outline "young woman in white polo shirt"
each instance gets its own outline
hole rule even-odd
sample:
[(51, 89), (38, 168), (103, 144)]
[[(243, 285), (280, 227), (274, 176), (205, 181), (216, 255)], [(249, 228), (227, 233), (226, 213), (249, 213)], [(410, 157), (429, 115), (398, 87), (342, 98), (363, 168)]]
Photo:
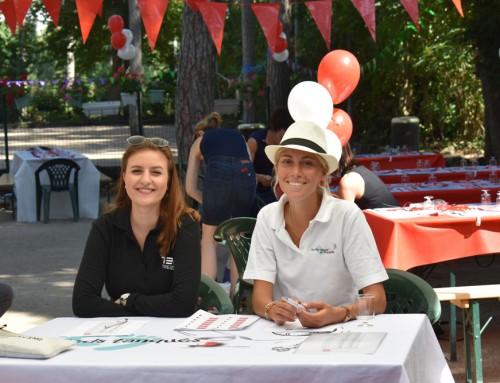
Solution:
[[(373, 236), (361, 210), (354, 203), (333, 197), (326, 190), (328, 175), (338, 167), (338, 158), (329, 153), (325, 131), (311, 122), (299, 121), (290, 126), (279, 145), (266, 146), (266, 154), (275, 166), (278, 183), (283, 195), (278, 202), (267, 205), (260, 211), (252, 238), (248, 262), (244, 276), (245, 280), (254, 284), (252, 305), (255, 313), (279, 324), (298, 319), (304, 327), (317, 327), (347, 321), (356, 317), (354, 300), (358, 291), (375, 295), (375, 313), (383, 313), (387, 304), (382, 282), (388, 277), (379, 255)], [(303, 304), (307, 310), (300, 309), (282, 300), (283, 295)]]

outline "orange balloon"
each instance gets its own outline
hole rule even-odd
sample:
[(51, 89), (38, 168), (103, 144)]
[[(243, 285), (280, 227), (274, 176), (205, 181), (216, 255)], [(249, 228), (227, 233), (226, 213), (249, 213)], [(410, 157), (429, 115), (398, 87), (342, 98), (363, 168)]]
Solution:
[(352, 134), (352, 121), (349, 115), (343, 110), (338, 108), (334, 108), (333, 112), (332, 117), (327, 127), (331, 131), (337, 135), (341, 143), (342, 147), (348, 142)]
[(360, 66), (355, 56), (350, 52), (343, 50), (335, 50), (328, 53), (321, 61), (318, 68), (318, 82), (328, 90), (332, 98), (333, 103), (337, 104), (345, 100), (355, 90), (360, 78)]

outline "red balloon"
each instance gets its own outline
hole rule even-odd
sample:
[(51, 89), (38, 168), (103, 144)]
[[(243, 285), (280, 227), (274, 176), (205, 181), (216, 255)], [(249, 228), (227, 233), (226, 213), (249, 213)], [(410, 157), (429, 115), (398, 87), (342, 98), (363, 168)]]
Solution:
[(118, 50), (124, 47), (126, 43), (127, 39), (124, 33), (120, 31), (120, 32), (113, 33), (111, 37), (111, 44), (114, 49)]
[(334, 108), (332, 116), (327, 128), (337, 135), (340, 141), (343, 147), (349, 140), (352, 134), (352, 121), (349, 115), (344, 111), (338, 108)]
[(332, 98), (333, 103), (337, 104), (345, 100), (355, 89), (360, 79), (360, 66), (355, 56), (350, 52), (343, 50), (335, 50), (328, 53), (321, 61), (318, 68), (318, 82), (328, 90)]
[(278, 37), (276, 40), (274, 50), (275, 53), (280, 53), (287, 49), (287, 42), (286, 38)]
[(108, 26), (109, 30), (113, 33), (121, 32), (123, 30), (124, 26), (124, 21), (122, 17), (118, 15), (112, 15), (108, 20)]

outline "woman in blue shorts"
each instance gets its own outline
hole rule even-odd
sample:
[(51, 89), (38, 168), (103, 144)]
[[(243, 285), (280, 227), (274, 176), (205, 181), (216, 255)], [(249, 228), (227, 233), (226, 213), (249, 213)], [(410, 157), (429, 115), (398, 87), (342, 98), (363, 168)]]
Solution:
[[(214, 240), (213, 236), (216, 229), (219, 224), (231, 218), (250, 215), (256, 191), (256, 177), (254, 169), (245, 140), (242, 134), (235, 130), (220, 127), (222, 121), (220, 115), (214, 112), (203, 120), (206, 124), (203, 135), (195, 140), (190, 151), (186, 180), (186, 190), (187, 194), (202, 205), (202, 273), (215, 280), (217, 275), (217, 265), (216, 250), (217, 244)], [(231, 295), (233, 294), (238, 275), (233, 258), (230, 262), (231, 276)], [(197, 182), (200, 163), (205, 162), (205, 173), (203, 185), (203, 191), (199, 190)]]

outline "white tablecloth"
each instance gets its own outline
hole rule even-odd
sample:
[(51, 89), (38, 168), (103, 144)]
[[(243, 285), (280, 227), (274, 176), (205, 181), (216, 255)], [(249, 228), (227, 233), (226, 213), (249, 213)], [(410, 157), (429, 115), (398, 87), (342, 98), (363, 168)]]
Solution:
[[(11, 175), (14, 176), (14, 182), (17, 201), (17, 220), (21, 222), (35, 222), (37, 217), (36, 214), (36, 197), (35, 174), (36, 169), (44, 162), (50, 159), (57, 158), (68, 158), (74, 160), (81, 168), (78, 178), (79, 204), (79, 212), (80, 218), (89, 218), (93, 219), (97, 218), (99, 206), (99, 183), (100, 177), (99, 172), (92, 162), (88, 158), (77, 152), (69, 150), (56, 150), (55, 153), (61, 155), (54, 155), (54, 153), (45, 153), (42, 151), (35, 152), (29, 151), (20, 151), (15, 153), (10, 171)], [(73, 219), (73, 214), (69, 192), (52, 192), (50, 203), (50, 219)], [(42, 201), (41, 216), (41, 220), (43, 220), (43, 203)]]
[[(354, 321), (341, 325), (352, 332), (387, 332), (375, 354), (341, 354), (337, 353), (315, 354), (296, 353), (294, 349), (287, 351), (275, 351), (273, 347), (299, 343), (304, 337), (286, 337), (271, 334), (274, 323), (260, 319), (246, 329), (224, 333), (234, 335), (235, 339), (223, 341), (224, 345), (216, 347), (191, 347), (197, 342), (193, 339), (198, 333), (194, 331), (181, 333), (173, 331), (185, 318), (129, 318), (148, 320), (147, 324), (138, 330), (134, 336), (80, 337), (81, 342), (72, 349), (47, 360), (0, 358), (1, 379), (10, 382), (83, 382), (149, 382), (212, 382), (216, 383), (251, 382), (299, 382), (316, 383), (333, 382), (379, 382), (383, 383), (404, 382), (418, 383), (453, 382), (452, 376), (431, 326), (426, 316), (422, 314), (377, 315), (371, 328), (358, 327), (359, 322)], [(57, 318), (26, 332), (27, 335), (46, 337), (59, 336), (89, 320), (103, 320), (103, 318), (88, 319), (78, 318)], [(249, 337), (254, 340), (241, 339), (240, 335)], [(211, 332), (215, 337), (222, 334)], [(112, 321), (118, 318), (105, 318)]]

